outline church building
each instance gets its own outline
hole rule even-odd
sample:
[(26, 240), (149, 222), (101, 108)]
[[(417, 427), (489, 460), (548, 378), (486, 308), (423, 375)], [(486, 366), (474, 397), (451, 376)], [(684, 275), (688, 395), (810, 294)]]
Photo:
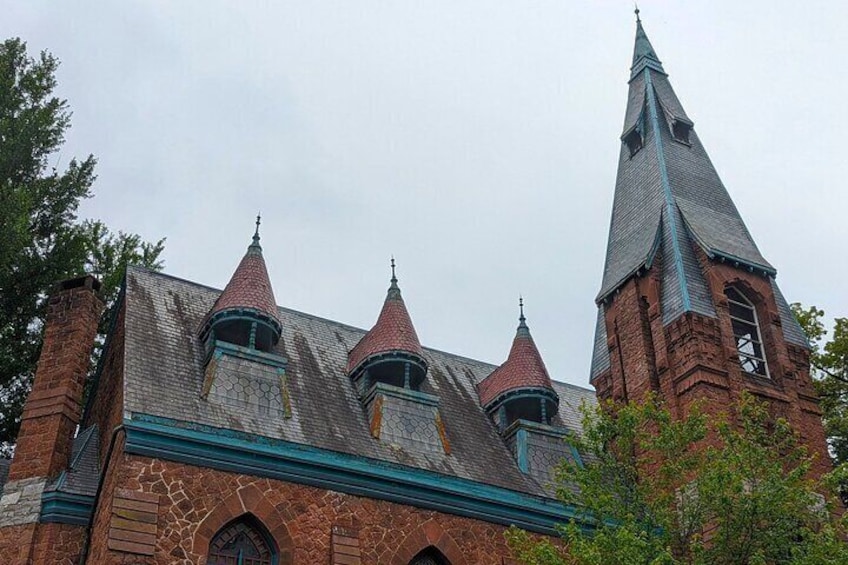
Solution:
[(375, 323), (368, 331), (289, 309), (275, 296), (263, 256), (259, 225), (224, 291), (141, 268), (128, 268), (96, 372), (88, 384), (89, 360), (103, 307), (97, 279), (87, 276), (59, 283), (50, 299), (41, 358), (25, 408), (14, 458), (0, 465), (0, 561), (13, 564), (370, 565), (501, 565), (513, 562), (503, 534), (511, 524), (541, 535), (556, 535), (555, 525), (570, 521), (575, 512), (554, 497), (553, 469), (561, 459), (582, 460), (566, 439), (581, 432), (580, 404), (600, 398), (628, 402), (654, 392), (680, 417), (700, 398), (714, 411), (730, 411), (742, 391), (750, 391), (791, 422), (817, 457), (816, 475), (829, 467), (821, 416), (809, 369), (809, 344), (776, 283), (776, 269), (763, 257), (715, 170), (637, 16), (637, 26), (606, 259), (600, 292), (589, 389), (553, 381), (534, 342), (522, 303), (512, 346), (499, 366), (423, 347), (407, 309), (393, 260), (383, 306), (374, 301)]

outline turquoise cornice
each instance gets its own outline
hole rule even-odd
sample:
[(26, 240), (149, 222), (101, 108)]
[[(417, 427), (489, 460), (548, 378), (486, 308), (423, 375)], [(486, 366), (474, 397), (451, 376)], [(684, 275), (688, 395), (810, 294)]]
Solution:
[(39, 522), (46, 523), (59, 523), (88, 526), (94, 506), (94, 496), (89, 496), (56, 491), (43, 492)]
[(429, 406), (438, 407), (440, 403), (438, 396), (410, 389), (395, 386), (380, 382), (376, 382), (370, 389), (365, 398), (366, 403), (370, 402), (374, 396), (379, 394), (403, 399)]
[(513, 525), (542, 534), (556, 534), (556, 525), (568, 522), (579, 515), (574, 508), (555, 500), (415, 468), (240, 432), (136, 413), (124, 421), (126, 433), (125, 452), (132, 454), (158, 458), (203, 467), (309, 485), (354, 495), (394, 502), (471, 518), (502, 525)]

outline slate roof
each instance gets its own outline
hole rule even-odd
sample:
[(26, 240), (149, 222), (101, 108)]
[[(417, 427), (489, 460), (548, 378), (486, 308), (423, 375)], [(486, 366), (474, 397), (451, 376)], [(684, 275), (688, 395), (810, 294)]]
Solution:
[[(688, 144), (673, 138), (671, 128), (675, 122), (693, 126), (676, 95), (640, 21), (638, 21), (622, 139), (636, 129), (642, 136), (642, 147), (632, 156), (627, 143), (621, 143), (620, 155), (602, 284), (596, 300), (600, 304), (630, 278), (662, 259), (661, 302), (664, 323), (668, 323), (688, 311), (715, 317), (715, 311), (707, 285), (694, 252), (695, 243), (711, 258), (727, 260), (771, 277), (775, 276), (776, 270), (761, 254), (694, 129), (689, 130)], [(601, 339), (600, 332), (604, 330), (599, 323), (597, 329), (591, 376), (596, 376), (608, 368), (605, 338)], [(798, 327), (793, 319), (787, 319), (784, 331), (788, 340), (797, 340)]]
[[(126, 285), (124, 413), (130, 416), (141, 413), (245, 432), (432, 471), (533, 494), (545, 495), (543, 487), (519, 470), (512, 455), (478, 401), (476, 385), (497, 367), (490, 364), (427, 348), (420, 350), (430, 369), (420, 391), (438, 396), (441, 414), (452, 449), (450, 454), (412, 451), (371, 438), (366, 413), (347, 374), (348, 353), (364, 337), (364, 330), (284, 308), (277, 309), (284, 330), (274, 352), (288, 359), (286, 371), (291, 407), (291, 418), (269, 418), (259, 413), (201, 399), (204, 353), (195, 329), (220, 294), (217, 290), (139, 268), (129, 268)], [(594, 391), (555, 383), (562, 404), (552, 424), (578, 430), (580, 419), (577, 410), (582, 400), (594, 401)]]
[(397, 351), (411, 353), (419, 357), (423, 356), (422, 348), (418, 337), (397, 283), (397, 279), (393, 274), (390, 286), (380, 314), (374, 326), (352, 349), (348, 358), (347, 373), (352, 373), (359, 365), (370, 357), (383, 353)]
[(487, 377), (477, 385), (481, 405), (486, 406), (502, 394), (516, 389), (529, 388), (542, 388), (553, 390), (550, 377), (540, 354), (531, 335), (522, 311), (518, 328), (510, 351), (507, 360)]
[(98, 456), (99, 444), (99, 435), (95, 424), (81, 431), (73, 441), (70, 467), (51, 484), (46, 487), (44, 491), (59, 491), (74, 494), (92, 496), (96, 494), (99, 478), (99, 460)]
[(276, 310), (276, 302), (259, 241), (258, 226), (257, 231), (245, 254), (224, 290), (210, 310), (208, 316), (227, 310), (245, 308), (255, 310), (267, 315), (279, 322)]

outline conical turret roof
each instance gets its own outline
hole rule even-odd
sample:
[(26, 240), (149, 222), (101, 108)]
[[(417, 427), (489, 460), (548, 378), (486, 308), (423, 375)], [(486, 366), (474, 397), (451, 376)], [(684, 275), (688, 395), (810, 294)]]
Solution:
[(512, 390), (532, 388), (548, 389), (555, 395), (551, 381), (544, 363), (527, 325), (522, 302), (518, 327), (507, 360), (487, 377), (477, 385), (481, 405), (486, 406), (503, 394)]
[(247, 310), (268, 318), (277, 328), (277, 335), (281, 327), (277, 310), (276, 302), (264, 259), (260, 243), (259, 228), (259, 218), (257, 217), (256, 231), (253, 236), (253, 240), (225, 288), (216, 301), (206, 318), (207, 323), (213, 318), (227, 311), (238, 310)]
[(392, 274), (391, 283), (381, 311), (376, 323), (351, 351), (348, 358), (347, 373), (351, 374), (368, 359), (376, 355), (392, 352), (399, 352), (411, 354), (423, 359), (423, 351), (417, 334), (402, 297), (395, 273), (394, 259), (392, 261)]

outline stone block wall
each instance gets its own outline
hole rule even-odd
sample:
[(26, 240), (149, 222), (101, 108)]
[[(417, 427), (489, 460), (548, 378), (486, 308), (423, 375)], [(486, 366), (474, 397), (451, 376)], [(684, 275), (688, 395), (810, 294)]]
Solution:
[[(430, 545), (436, 546), (455, 565), (502, 565), (511, 554), (504, 537), (505, 527), (463, 517), (301, 485), (125, 454), (116, 451), (95, 519), (89, 563), (102, 564), (203, 564), (210, 542), (218, 530), (233, 519), (247, 512), (259, 519), (280, 547), (280, 565), (308, 565), (336, 563), (350, 565), (406, 565), (413, 556)], [(150, 552), (141, 548), (117, 547), (112, 541), (116, 495), (124, 497), (131, 493), (144, 502), (156, 500), (158, 505), (154, 545)]]

